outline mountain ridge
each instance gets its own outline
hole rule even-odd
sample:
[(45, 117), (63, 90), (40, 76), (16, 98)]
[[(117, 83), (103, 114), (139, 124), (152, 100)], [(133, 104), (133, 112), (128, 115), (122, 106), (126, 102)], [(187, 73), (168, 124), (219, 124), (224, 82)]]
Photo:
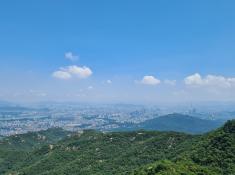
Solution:
[(221, 120), (214, 120), (200, 119), (200, 118), (182, 114), (176, 113), (172, 113), (174, 114), (170, 114), (162, 116), (157, 117), (137, 124), (126, 124), (115, 130), (119, 130), (123, 131), (134, 130), (139, 130), (141, 129), (146, 130), (167, 131), (183, 132), (193, 134), (202, 134), (210, 131), (222, 126), (225, 122)]
[(100, 132), (92, 130), (86, 130), (82, 133), (75, 133), (59, 141), (52, 144), (47, 144), (28, 152), (23, 152), (24, 158), (14, 161), (8, 159), (8, 164), (1, 160), (4, 165), (9, 165), (9, 162), (14, 164), (12, 166), (5, 168), (2, 174), (10, 174), (29, 175), (33, 174), (42, 175), (57, 175), (70, 174), (99, 175), (103, 174), (108, 175), (114, 174), (155, 175), (168, 175), (166, 174), (179, 175), (185, 174), (194, 175), (231, 175), (235, 173), (234, 165), (235, 155), (234, 151), (235, 145), (235, 120), (232, 120), (216, 130), (202, 135), (192, 135), (170, 131), (166, 132), (154, 131), (143, 131), (143, 130), (127, 132)]

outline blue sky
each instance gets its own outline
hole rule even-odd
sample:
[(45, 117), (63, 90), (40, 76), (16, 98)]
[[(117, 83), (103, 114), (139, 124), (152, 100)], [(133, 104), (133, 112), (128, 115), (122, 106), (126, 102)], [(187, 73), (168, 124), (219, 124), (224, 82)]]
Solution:
[[(231, 0), (222, 1), (206, 0), (191, 1), (185, 0), (174, 1), (170, 0), (149, 1), (131, 0), (124, 0), (114, 1), (106, 0), (94, 1), (66, 0), (17, 1), (9, 0), (0, 2), (0, 99), (15, 101), (44, 101), (48, 100), (63, 101), (113, 102), (149, 103), (170, 101), (205, 101), (209, 100), (226, 101), (235, 99), (235, 48), (235, 2)], [(67, 78), (60, 77), (66, 74)]]

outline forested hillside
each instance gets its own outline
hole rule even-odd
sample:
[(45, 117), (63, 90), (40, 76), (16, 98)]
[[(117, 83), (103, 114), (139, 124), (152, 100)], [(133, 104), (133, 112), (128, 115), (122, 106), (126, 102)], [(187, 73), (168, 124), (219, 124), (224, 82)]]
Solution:
[(193, 175), (203, 174), (207, 175), (211, 175), (215, 174), (220, 175), (235, 175), (235, 120), (232, 121), (229, 121), (221, 128), (213, 132), (203, 135), (198, 138), (196, 138), (188, 150), (183, 151), (180, 155), (175, 158), (173, 158), (173, 162), (167, 161), (158, 161), (152, 164), (147, 165), (137, 170), (132, 174), (136, 175), (147, 175), (151, 174), (156, 175), (158, 174), (165, 175), (169, 174), (174, 175), (182, 174)]
[(25, 160), (25, 158), (29, 155), (31, 151), (41, 148), (42, 146), (50, 144), (55, 143), (71, 134), (71, 132), (62, 130), (63, 129), (57, 128), (53, 128), (45, 131), (35, 132), (30, 132), (26, 134), (15, 135), (13, 136), (7, 137), (3, 137), (0, 141), (0, 174), (5, 174), (3, 173), (7, 171), (13, 167), (15, 167), (17, 163), (18, 163)]
[[(10, 156), (7, 160), (1, 158), (1, 174), (48, 175), (61, 175), (65, 174), (74, 175), (78, 174), (87, 175), (106, 175), (121, 174), (144, 175), (166, 175), (170, 174), (175, 175), (180, 175), (184, 174), (191, 175), (231, 175), (235, 174), (235, 134), (235, 121), (229, 121), (222, 127), (209, 133), (202, 135), (190, 135), (174, 132), (141, 131), (125, 132), (111, 132), (105, 133), (88, 130), (81, 133), (75, 133), (65, 139), (52, 143), (43, 145), (28, 151), (18, 151), (18, 153), (24, 155), (18, 160)], [(13, 147), (4, 152), (5, 156), (12, 151), (16, 151), (17, 147)], [(23, 150), (21, 145), (19, 150)]]

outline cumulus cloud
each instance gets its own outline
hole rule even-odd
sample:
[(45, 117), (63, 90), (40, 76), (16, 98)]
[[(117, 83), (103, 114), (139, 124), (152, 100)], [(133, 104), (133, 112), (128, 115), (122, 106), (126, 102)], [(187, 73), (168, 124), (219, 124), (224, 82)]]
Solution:
[(71, 74), (65, 71), (62, 71), (61, 70), (53, 72), (52, 76), (55, 78), (62, 79), (67, 80), (65, 79), (70, 79), (72, 77)]
[(78, 60), (79, 56), (78, 55), (74, 55), (72, 52), (66, 52), (65, 54), (65, 58), (71, 61), (75, 61)]
[(81, 67), (74, 65), (72, 66), (68, 66), (68, 67), (64, 69), (66, 71), (72, 75), (74, 75), (78, 77), (83, 79), (88, 77), (92, 75), (92, 73), (91, 69), (85, 66)]
[(161, 83), (161, 81), (153, 76), (151, 76), (147, 75), (146, 77), (145, 75), (141, 81), (142, 84), (149, 85), (157, 85)]
[(81, 67), (74, 65), (71, 66), (63, 67), (53, 73), (52, 76), (59, 79), (70, 79), (74, 77), (76, 77), (80, 79), (84, 79), (87, 78), (93, 74), (91, 73), (93, 73), (91, 69), (85, 66)]
[(202, 77), (199, 73), (195, 73), (195, 74), (189, 76), (184, 79), (185, 84), (189, 86), (200, 87), (204, 86), (205, 87), (213, 87), (228, 88), (235, 87), (235, 77), (228, 77), (213, 75), (208, 75), (204, 77)]

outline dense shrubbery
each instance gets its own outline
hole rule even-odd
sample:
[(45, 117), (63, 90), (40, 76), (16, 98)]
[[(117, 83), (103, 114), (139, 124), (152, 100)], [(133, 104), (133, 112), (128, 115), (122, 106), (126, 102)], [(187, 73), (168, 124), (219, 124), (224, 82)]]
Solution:
[(162, 161), (159, 161), (155, 163), (145, 166), (133, 172), (132, 175), (216, 175), (219, 173), (207, 167), (200, 166), (192, 162), (173, 162), (166, 160)]
[(192, 148), (193, 151), (191, 155), (191, 159), (196, 163), (202, 165), (215, 167), (220, 169), (220, 174), (235, 174), (235, 121), (229, 121), (223, 126), (225, 127), (221, 128), (214, 132), (205, 135), (200, 139), (198, 144)]

